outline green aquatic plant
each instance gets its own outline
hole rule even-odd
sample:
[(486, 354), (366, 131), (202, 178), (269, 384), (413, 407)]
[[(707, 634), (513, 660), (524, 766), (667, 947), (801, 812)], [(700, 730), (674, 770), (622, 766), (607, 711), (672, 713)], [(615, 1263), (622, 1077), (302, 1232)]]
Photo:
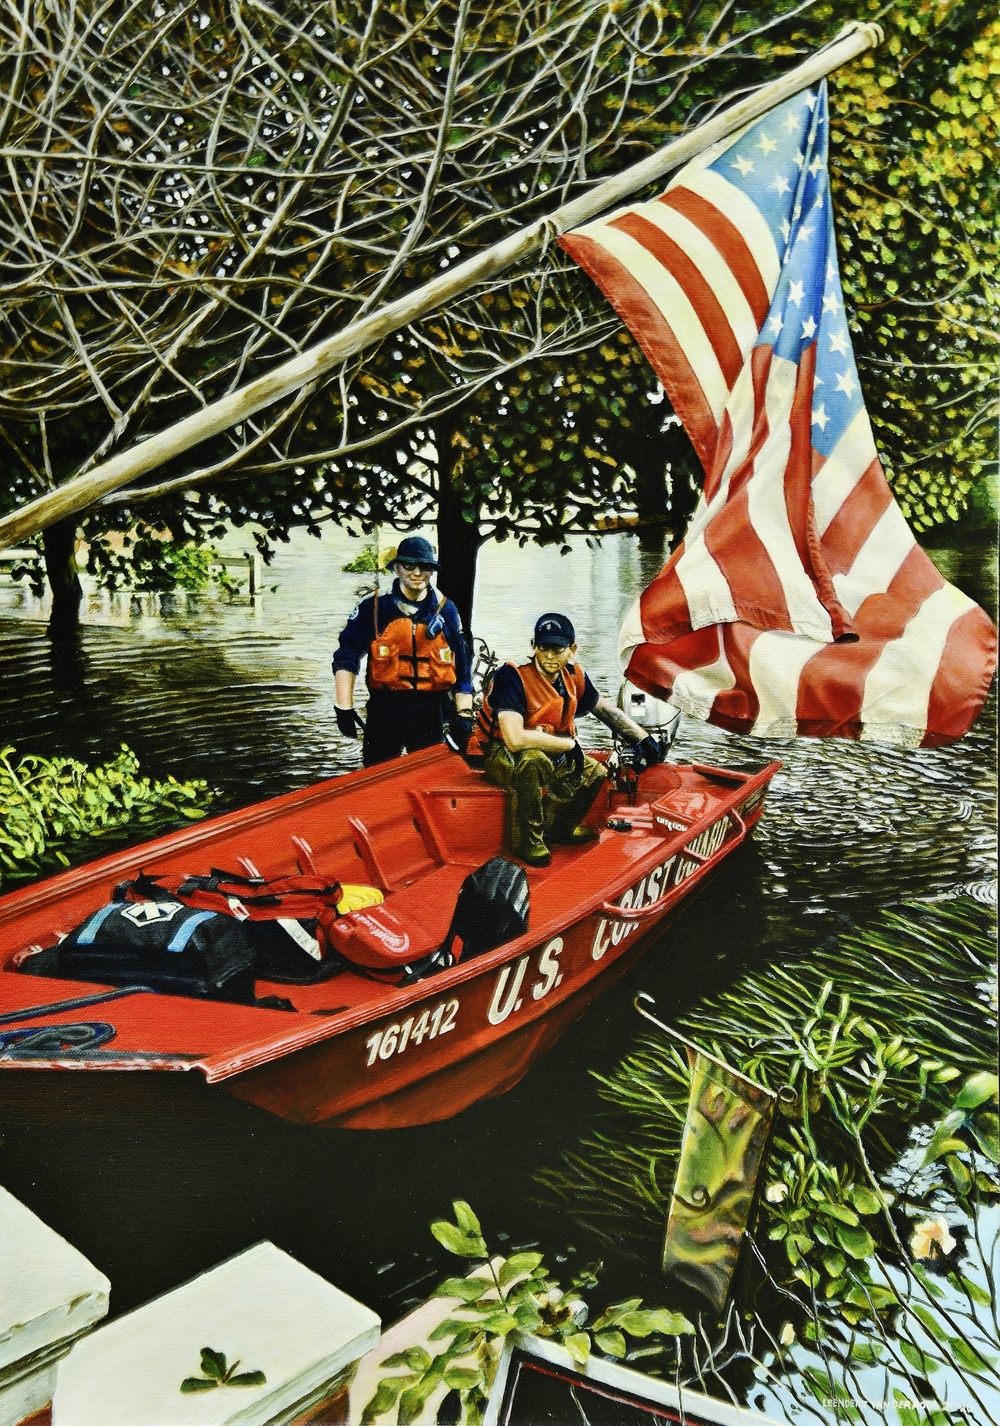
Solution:
[(114, 757), (93, 767), (71, 758), (18, 753), (11, 745), (0, 750), (0, 886), (53, 871), (93, 853), (92, 840), (132, 829), (146, 836), (182, 821), (202, 818), (213, 796), (205, 780), (180, 781), (171, 776), (159, 781), (140, 775), (137, 755), (124, 744)]
[[(990, 993), (996, 942), (993, 912), (969, 898), (901, 906), (795, 962), (754, 971), (677, 1023), (680, 1033), (769, 1087), (791, 1086), (777, 1115), (760, 1193), (757, 1227), (749, 1237), (727, 1317), (702, 1312), (688, 1363), (697, 1381), (719, 1383), (740, 1360), (775, 1397), (756, 1401), (763, 1408), (792, 1401), (808, 1413), (820, 1406), (837, 1421), (891, 1422), (893, 1426), (958, 1426), (986, 1421), (1000, 1385), (996, 1280), (998, 1160), (995, 994)], [(685, 1055), (662, 1035), (644, 1034), (615, 1072), (600, 1079), (601, 1093), (616, 1116), (539, 1179), (547, 1195), (598, 1239), (611, 1234), (624, 1214), (641, 1223), (635, 1254), (654, 1261), (662, 1241), (687, 1107), (689, 1070)], [(956, 1411), (956, 1382), (967, 1405)]]
[(443, 1344), (435, 1355), (417, 1343), (387, 1358), (380, 1366), (393, 1375), (383, 1376), (361, 1419), (364, 1426), (395, 1409), (398, 1426), (408, 1426), (423, 1413), (432, 1395), (443, 1387), (457, 1395), (461, 1421), (471, 1426), (481, 1420), (504, 1339), (514, 1330), (557, 1340), (578, 1364), (585, 1364), (593, 1350), (617, 1360), (629, 1355), (628, 1339), (669, 1339), (695, 1332), (692, 1324), (682, 1313), (660, 1309), (643, 1309), (639, 1297), (616, 1303), (592, 1317), (584, 1295), (597, 1287), (597, 1268), (584, 1268), (564, 1288), (552, 1277), (540, 1252), (517, 1252), (506, 1258), (492, 1254), (484, 1238), (478, 1218), (466, 1202), (454, 1201), (455, 1221), (436, 1220), (430, 1230), (446, 1250), (473, 1265), (469, 1275), (446, 1278), (432, 1295), (457, 1300), (457, 1305), (429, 1335), (429, 1341)]
[(923, 1167), (942, 1161), (955, 1190), (960, 1194), (967, 1194), (975, 1182), (982, 1191), (996, 1192), (994, 1181), (970, 1168), (966, 1158), (976, 1149), (992, 1164), (1000, 1163), (1000, 1123), (997, 1112), (999, 1079), (995, 1073), (983, 1071), (966, 1080), (957, 1093), (951, 1107), (938, 1123), (924, 1154)]
[[(995, 1062), (994, 1020), (983, 985), (995, 958), (991, 912), (969, 898), (949, 902), (923, 903), (884, 912), (872, 926), (848, 933), (791, 965), (774, 965), (745, 974), (732, 987), (677, 1022), (680, 1033), (772, 1090), (791, 1086), (795, 1101), (779, 1118), (772, 1162), (780, 1162), (783, 1150), (841, 1166), (887, 1167), (904, 1145), (908, 1126), (950, 1108), (950, 1084)], [(628, 1126), (627, 1133), (600, 1132), (566, 1156), (564, 1164), (539, 1176), (544, 1192), (601, 1238), (614, 1233), (622, 1212), (640, 1207), (649, 1241), (657, 1241), (673, 1181), (687, 1109), (690, 1071), (685, 1053), (658, 1034), (641, 1034), (613, 1074), (597, 1077), (602, 1098)], [(646, 1240), (636, 1250), (646, 1255)]]

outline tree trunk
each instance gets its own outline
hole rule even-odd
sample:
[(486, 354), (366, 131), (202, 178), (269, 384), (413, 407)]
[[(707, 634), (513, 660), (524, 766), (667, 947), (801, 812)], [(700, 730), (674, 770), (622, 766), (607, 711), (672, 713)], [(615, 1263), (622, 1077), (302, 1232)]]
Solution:
[(636, 473), (635, 490), (636, 508), (640, 523), (649, 524), (658, 521), (666, 524), (669, 518), (667, 507), (668, 498), (666, 465), (663, 455), (663, 446), (650, 436), (635, 443), (633, 460)]
[(77, 529), (75, 521), (70, 519), (58, 522), (46, 528), (42, 536), (46, 575), (52, 594), (52, 605), (47, 632), (51, 639), (62, 639), (75, 636), (80, 629), (80, 608), (83, 592), (79, 577), (75, 554)]
[(455, 480), (455, 448), (452, 438), (455, 427), (450, 421), (442, 421), (435, 428), (435, 440), (437, 448), (439, 489), (437, 527), (440, 589), (456, 604), (471, 647), (472, 632), (472, 613), (478, 553), (482, 540), (478, 519), (468, 520), (463, 511), (461, 495)]

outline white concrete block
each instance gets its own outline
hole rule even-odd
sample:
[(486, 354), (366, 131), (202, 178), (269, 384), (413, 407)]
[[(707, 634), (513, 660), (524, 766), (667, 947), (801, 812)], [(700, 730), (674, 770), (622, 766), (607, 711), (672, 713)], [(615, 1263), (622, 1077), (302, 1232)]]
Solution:
[[(292, 1420), (378, 1341), (380, 1318), (269, 1242), (263, 1242), (80, 1340), (60, 1366), (53, 1406), (53, 1426), (267, 1426)], [(261, 1371), (267, 1380), (259, 1386), (221, 1386), (189, 1395), (180, 1391), (183, 1379), (201, 1376), (200, 1355), (204, 1347), (223, 1354), (230, 1366), (239, 1360), (239, 1373)]]
[(0, 1188), (0, 1426), (11, 1426), (45, 1407), (51, 1399), (57, 1361), (77, 1338), (108, 1312), (110, 1284), (106, 1278), (77, 1250), (4, 1189)]

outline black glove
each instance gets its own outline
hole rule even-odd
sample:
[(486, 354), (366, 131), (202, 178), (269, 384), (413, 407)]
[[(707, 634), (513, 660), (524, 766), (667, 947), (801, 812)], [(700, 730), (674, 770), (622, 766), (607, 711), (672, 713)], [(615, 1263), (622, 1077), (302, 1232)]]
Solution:
[(662, 762), (666, 754), (666, 750), (663, 744), (650, 734), (634, 746), (634, 759), (638, 771), (644, 766), (652, 767)]
[(564, 766), (576, 775), (582, 775), (584, 767), (584, 754), (579, 742), (574, 741), (572, 748), (566, 751), (563, 756)]
[(335, 707), (335, 715), (338, 728), (343, 737), (353, 739), (360, 737), (364, 727), (364, 723), (356, 711), (352, 708), (346, 709)]
[(444, 733), (444, 741), (452, 750), (464, 756), (473, 728), (474, 716), (471, 710), (464, 710), (453, 714)]

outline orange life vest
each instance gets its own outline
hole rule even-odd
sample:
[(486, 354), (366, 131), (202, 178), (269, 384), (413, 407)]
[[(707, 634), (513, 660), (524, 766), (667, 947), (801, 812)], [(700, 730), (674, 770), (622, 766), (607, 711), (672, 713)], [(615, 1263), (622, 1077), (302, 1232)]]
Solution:
[[(455, 655), (443, 629), (433, 636), (428, 636), (426, 623), (399, 616), (371, 641), (367, 665), (366, 680), (370, 690), (442, 692), (456, 683)], [(442, 594), (438, 606), (438, 613), (444, 607), (445, 599)]]
[[(538, 671), (533, 661), (516, 667), (522, 681), (527, 705), (524, 727), (575, 739), (575, 715), (585, 689), (585, 674), (580, 664), (568, 664), (562, 669), (563, 694)], [(490, 741), (502, 740), (498, 717), (493, 711), (487, 693), (483, 700), (466, 754), (471, 758), (482, 758)]]

